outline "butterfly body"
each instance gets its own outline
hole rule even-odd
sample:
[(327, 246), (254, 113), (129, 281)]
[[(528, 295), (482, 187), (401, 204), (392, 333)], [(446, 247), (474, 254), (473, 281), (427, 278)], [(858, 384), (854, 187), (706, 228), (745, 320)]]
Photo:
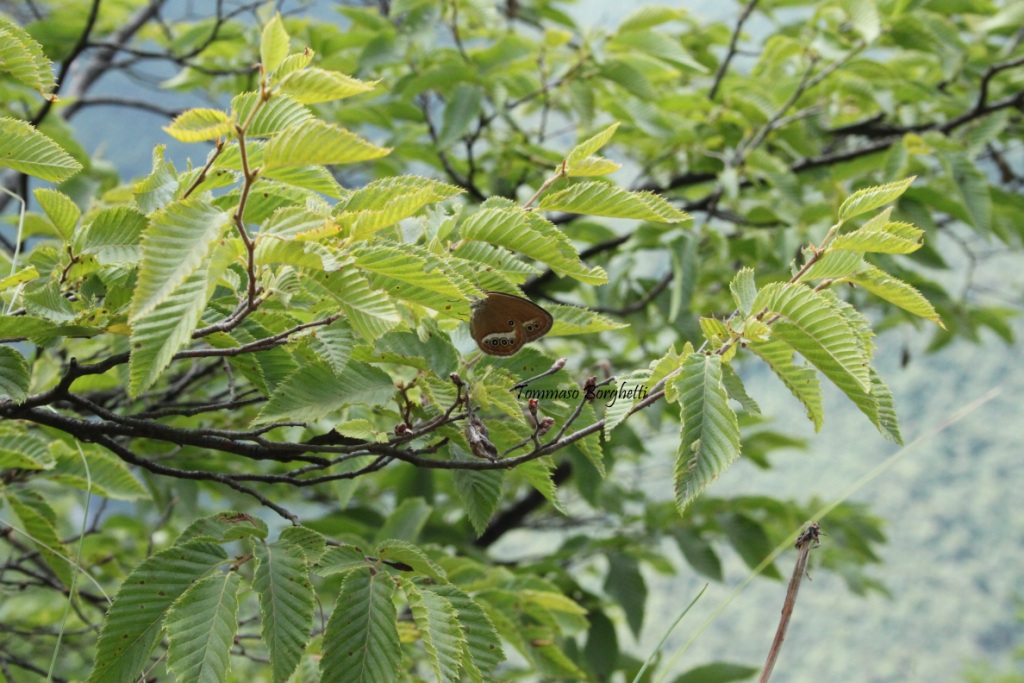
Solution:
[(524, 298), (499, 292), (487, 291), (486, 298), (473, 303), (470, 321), (470, 333), (480, 350), (489, 355), (504, 356), (511, 356), (520, 350), (524, 344), (534, 341), (548, 333), (553, 325), (553, 318), (545, 309)]

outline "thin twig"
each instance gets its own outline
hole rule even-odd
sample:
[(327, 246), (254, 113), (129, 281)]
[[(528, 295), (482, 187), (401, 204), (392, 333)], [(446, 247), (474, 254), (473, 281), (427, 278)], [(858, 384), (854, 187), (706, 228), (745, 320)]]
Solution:
[(769, 679), (779, 654), (794, 608), (799, 588), (806, 573), (806, 568), (810, 550), (819, 545), (820, 527), (816, 522), (812, 522), (797, 539), (796, 544), (798, 555), (787, 591), (778, 627), (763, 669), (757, 683), (767, 683)]

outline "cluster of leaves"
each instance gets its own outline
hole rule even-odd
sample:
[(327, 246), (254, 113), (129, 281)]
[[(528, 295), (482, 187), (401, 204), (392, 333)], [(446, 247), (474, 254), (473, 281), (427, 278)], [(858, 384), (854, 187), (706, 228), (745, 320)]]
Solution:
[[(735, 50), (725, 26), (702, 30), (676, 9), (642, 8), (601, 38), (583, 37), (553, 2), (523, 3), (504, 21), (477, 3), (393, 2), (389, 13), (345, 7), (347, 30), (312, 20), (265, 17), (259, 42), (243, 23), (219, 16), (211, 31), (190, 23), (166, 48), (182, 70), (165, 85), (223, 96), (228, 107), (187, 109), (165, 127), (176, 140), (213, 146), (203, 162), (180, 172), (158, 147), (148, 178), (117, 185), (54, 124), (37, 127), (10, 115), (0, 118), (0, 165), (63, 186), (33, 192), (41, 211), (25, 214), (16, 241), (37, 237), (0, 284), (0, 380), (0, 493), (39, 552), (23, 554), (60, 589), (74, 581), (57, 511), (44, 492), (75, 487), (127, 502), (151, 495), (153, 509), (203, 508), (202, 492), (242, 492), (296, 524), (271, 544), (263, 522), (242, 513), (163, 522), (185, 530), (174, 545), (147, 558), (140, 543), (97, 577), (122, 586), (105, 622), (92, 680), (133, 680), (165, 632), (168, 667), (183, 679), (225, 679), (229, 653), (238, 676), (247, 669), (243, 579), (260, 598), (262, 635), (274, 680), (315, 677), (314, 657), (302, 657), (311, 633), (314, 576), (346, 575), (342, 583), (315, 579), (323, 603), (336, 603), (320, 643), (322, 680), (395, 680), (398, 671), (438, 680), (490, 680), (501, 657), (495, 632), (521, 655), (523, 673), (576, 680), (637, 672), (641, 664), (621, 652), (614, 623), (619, 610), (636, 636), (644, 625), (646, 590), (641, 567), (677, 571), (658, 543), (671, 537), (690, 566), (720, 581), (723, 542), (754, 568), (815, 509), (812, 504), (699, 496), (742, 452), (762, 465), (770, 448), (800, 444), (765, 430), (736, 370), (740, 358), (760, 358), (801, 402), (816, 429), (823, 425), (821, 375), (837, 386), (889, 441), (901, 442), (892, 396), (871, 365), (873, 332), (862, 310), (886, 301), (886, 325), (913, 317), (948, 323), (933, 344), (1001, 322), (1004, 313), (959, 301), (890, 256), (913, 255), (920, 265), (943, 266), (936, 250), (922, 246), (948, 216), (1012, 244), (1020, 239), (1013, 194), (987, 185), (976, 160), (1020, 126), (1006, 113), (1022, 99), (1013, 79), (995, 79), (1023, 61), (955, 50), (957, 25), (936, 13), (840, 2), (771, 37), (749, 75), (728, 69)], [(512, 358), (464, 362), (469, 304), (489, 289), (590, 305), (546, 304), (557, 322), (545, 346), (565, 353), (568, 363), (531, 346)], [(557, 551), (511, 569), (465, 557), (489, 545), (546, 503), (573, 527)], [(10, 90), (50, 91), (53, 19), (26, 30), (4, 18), (1, 63)], [(671, 504), (606, 474), (640, 455), (663, 419), (681, 425)], [(827, 526), (844, 551), (822, 556), (858, 590), (880, 588), (860, 572), (883, 537), (866, 511), (843, 506)], [(904, 77), (907, 69), (969, 85), (981, 73), (982, 90), (966, 110), (925, 98)], [(518, 390), (584, 396), (582, 388), (644, 389), (611, 404), (554, 398), (529, 408)], [(621, 158), (640, 169), (639, 192), (594, 178), (621, 168), (600, 155), (614, 136)], [(911, 35), (923, 26), (955, 45), (938, 59)], [(905, 56), (899, 65), (876, 62), (863, 48), (894, 40)], [(878, 83), (888, 84), (899, 125), (876, 113)], [(577, 144), (546, 131), (559, 123), (595, 131)], [(992, 44), (1009, 31), (1008, 17), (990, 10)], [(676, 203), (710, 221), (699, 238)], [(505, 30), (505, 21), (544, 25), (542, 36)], [(443, 174), (445, 181), (407, 173), (414, 161)], [(842, 282), (858, 287), (851, 306), (832, 292)], [(584, 568), (603, 574), (600, 590), (579, 581)], [(111, 519), (103, 534), (129, 533), (130, 521)], [(449, 44), (428, 29), (440, 19), (452, 29)], [(835, 185), (851, 181), (856, 190), (837, 206)], [(154, 475), (141, 487), (124, 463)], [(622, 235), (604, 218), (638, 222)], [(233, 561), (220, 546), (245, 536)], [(698, 83), (711, 83), (708, 98), (686, 94)], [(107, 551), (86, 544), (87, 565)], [(615, 523), (589, 525), (586, 509)], [(290, 32), (310, 47), (292, 53)], [(568, 483), (582, 500), (565, 500)], [(84, 594), (94, 610), (106, 601)]]

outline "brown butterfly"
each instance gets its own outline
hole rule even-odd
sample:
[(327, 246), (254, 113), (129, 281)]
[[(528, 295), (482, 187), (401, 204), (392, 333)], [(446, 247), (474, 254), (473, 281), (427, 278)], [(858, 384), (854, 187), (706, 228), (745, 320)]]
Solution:
[(552, 330), (553, 318), (547, 311), (525, 298), (499, 292), (487, 291), (485, 299), (474, 301), (471, 306), (470, 333), (480, 350), (487, 354), (499, 356), (511, 356), (518, 352), (524, 344), (537, 340)]

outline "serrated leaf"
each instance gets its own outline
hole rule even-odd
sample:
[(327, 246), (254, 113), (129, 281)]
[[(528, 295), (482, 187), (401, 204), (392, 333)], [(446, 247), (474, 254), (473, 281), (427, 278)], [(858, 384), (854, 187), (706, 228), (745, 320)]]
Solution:
[(291, 526), (284, 529), (279, 536), (279, 541), (292, 544), (301, 552), (307, 563), (314, 563), (322, 556), (327, 547), (327, 539), (320, 533), (307, 527), (299, 526)]
[(136, 567), (123, 582), (107, 615), (97, 644), (94, 667), (88, 683), (134, 683), (147, 666), (150, 653), (159, 638), (165, 616), (172, 603), (191, 585), (209, 573), (228, 557), (219, 545), (198, 541), (172, 547), (149, 557)]
[(622, 165), (599, 156), (592, 156), (580, 160), (572, 165), (567, 172), (567, 177), (590, 177), (606, 175), (619, 169)]
[(830, 278), (841, 278), (858, 272), (864, 268), (865, 264), (861, 253), (853, 251), (839, 250), (830, 250), (808, 268), (799, 279), (800, 283)]
[(898, 422), (893, 395), (888, 387), (877, 373), (874, 368), (870, 368), (870, 374), (872, 385), (870, 392), (846, 392), (848, 396), (876, 427), (885, 439), (898, 445), (903, 444)]
[(307, 104), (323, 102), (346, 98), (373, 90), (379, 81), (362, 81), (338, 72), (313, 67), (289, 73), (280, 83), (281, 91), (300, 103)]
[(76, 568), (65, 559), (70, 555), (61, 540), (56, 527), (56, 514), (39, 493), (19, 487), (11, 490), (5, 499), (19, 519), (24, 530), (29, 536), (40, 555), (64, 586), (71, 586)]
[(375, 159), (387, 155), (392, 150), (376, 146), (348, 130), (335, 125), (314, 119), (289, 128), (271, 138), (264, 149), (264, 168), (268, 170), (288, 166), (302, 166), (318, 164), (347, 164)]
[(672, 206), (660, 196), (649, 192), (632, 192), (608, 183), (595, 181), (579, 183), (561, 191), (542, 196), (538, 209), (549, 211), (561, 211), (586, 215), (645, 220), (667, 223), (678, 223), (690, 220), (690, 216)]
[(623, 19), (618, 28), (618, 33), (648, 29), (672, 21), (684, 18), (686, 14), (685, 10), (663, 5), (646, 4), (633, 10)]
[(944, 324), (932, 305), (916, 288), (875, 267), (870, 267), (845, 279), (863, 287), (877, 296), (913, 314), (934, 322), (944, 329)]
[(922, 246), (921, 236), (924, 232), (904, 223), (891, 223), (881, 230), (859, 230), (836, 237), (829, 246), (833, 249), (863, 252), (898, 254), (905, 254), (914, 252)]
[(191, 585), (173, 604), (167, 614), (165, 627), (168, 635), (168, 667), (177, 675), (179, 680), (200, 683), (219, 683), (226, 680), (230, 664), (230, 651), (237, 630), (238, 594), (241, 579), (235, 570), (207, 576)]
[(142, 259), (141, 237), (147, 225), (146, 215), (130, 207), (123, 206), (99, 210), (92, 218), (82, 240), (81, 253), (95, 255), (98, 262), (105, 265), (121, 263), (135, 263)]
[(55, 88), (55, 80), (52, 70), (52, 64), (45, 54), (42, 47), (25, 29), (14, 22), (4, 14), (0, 14), (0, 71), (7, 72), (16, 80), (34, 89), (44, 96)]
[(753, 302), (756, 296), (757, 290), (754, 278), (754, 271), (750, 268), (742, 268), (735, 275), (729, 285), (731, 293), (737, 308), (743, 318), (747, 317), (752, 311)]
[(263, 640), (269, 650), (272, 681), (278, 683), (286, 682), (297, 667), (311, 632), (315, 601), (312, 585), (309, 580), (305, 553), (296, 545), (283, 539), (276, 543), (268, 544), (259, 542), (255, 544), (255, 555), (259, 563), (253, 577), (253, 588), (259, 597)]
[(235, 511), (222, 511), (193, 521), (179, 536), (174, 543), (178, 545), (200, 540), (222, 543), (249, 538), (265, 539), (268, 534), (268, 528), (265, 522), (259, 518), (243, 512)]
[(605, 423), (604, 430), (606, 439), (610, 437), (611, 431), (625, 420), (636, 401), (642, 400), (642, 396), (627, 397), (619, 398), (619, 393), (636, 393), (649, 390), (649, 384), (651, 373), (650, 369), (640, 369), (633, 372), (618, 381), (615, 386), (616, 392), (615, 401), (607, 407), (604, 415)]
[[(29, 365), (26, 359), (15, 349), (5, 346), (0, 346), (0, 400), (11, 399), (16, 405), (24, 402), (27, 397), (31, 378)], [(0, 461), (4, 460), (2, 454), (0, 454)], [(0, 467), (3, 467), (2, 461)]]
[(82, 170), (82, 165), (55, 142), (26, 122), (7, 117), (0, 117), (0, 167), (6, 167), (50, 182), (62, 182)]
[[(501, 488), (505, 473), (497, 470), (481, 470), (457, 469), (452, 472), (453, 483), (465, 510), (468, 518), (478, 536), (483, 534), (491, 518), (497, 510), (501, 495)], [(451, 451), (454, 458), (464, 460), (473, 460), (472, 456), (453, 444)]]
[(907, 189), (916, 177), (912, 176), (901, 180), (882, 185), (862, 189), (849, 196), (841, 205), (839, 211), (839, 218), (842, 222), (853, 217), (883, 206), (899, 198)]
[(165, 301), (200, 269), (209, 256), (213, 243), (221, 236), (228, 222), (227, 215), (203, 199), (191, 198), (172, 203), (150, 217), (150, 223), (143, 236), (142, 245), (143, 258), (138, 281), (132, 300), (131, 319), (136, 320), (153, 311), (160, 303)]
[(521, 476), (555, 508), (561, 514), (568, 515), (566, 508), (558, 498), (557, 491), (557, 486), (553, 479), (555, 468), (548, 458), (539, 458), (518, 465), (514, 470), (516, 475)]
[(34, 191), (34, 195), (49, 219), (57, 229), (59, 234), (65, 241), (69, 241), (73, 235), (81, 213), (71, 198), (59, 191), (49, 188), (39, 188)]
[(40, 275), (34, 266), (29, 266), (16, 271), (4, 278), (0, 278), (0, 292), (34, 280)]
[(157, 145), (154, 149), (152, 157), (152, 169), (150, 174), (144, 179), (135, 184), (132, 189), (137, 205), (144, 213), (148, 214), (165, 206), (175, 198), (178, 188), (178, 177), (172, 164), (164, 160), (163, 155), (165, 149), (164, 145)]
[(765, 360), (775, 373), (805, 407), (807, 415), (814, 425), (816, 431), (820, 431), (824, 418), (821, 388), (817, 373), (813, 367), (798, 365), (793, 362), (793, 349), (784, 342), (776, 340), (767, 342), (748, 342), (748, 348)]
[(754, 310), (767, 309), (769, 315), (762, 317), (766, 321), (777, 315), (779, 319), (772, 324), (771, 335), (784, 341), (803, 356), (842, 390), (855, 389), (870, 391), (870, 383), (867, 357), (857, 343), (854, 332), (843, 316), (824, 296), (802, 284), (789, 285), (774, 283), (763, 288), (755, 299)]
[(467, 83), (459, 83), (454, 90), (449, 98), (442, 117), (442, 125), (435, 144), (438, 150), (445, 150), (466, 133), (471, 123), (479, 118), (481, 112), (483, 96), (483, 89), (478, 85)]
[(748, 395), (744, 386), (742, 380), (730, 363), (722, 363), (722, 379), (729, 398), (739, 403), (745, 411), (754, 415), (760, 415), (761, 411), (757, 403)]
[(616, 321), (605, 315), (581, 307), (557, 304), (546, 305), (548, 311), (555, 319), (551, 334), (555, 336), (566, 336), (593, 333), (627, 328), (629, 324)]
[(229, 136), (234, 130), (234, 122), (226, 113), (220, 110), (208, 108), (193, 108), (185, 111), (174, 119), (168, 126), (164, 126), (163, 130), (176, 139), (183, 142), (196, 142)]
[(372, 288), (364, 275), (349, 262), (343, 264), (339, 271), (315, 274), (315, 280), (321, 287), (323, 292), (334, 299), (346, 314), (346, 318), (353, 329), (367, 340), (373, 340), (393, 329), (401, 323), (401, 317), (391, 300), (384, 291)]
[(55, 466), (55, 461), (45, 441), (35, 435), (16, 431), (0, 427), (0, 469), (50, 470)]
[(351, 545), (329, 546), (314, 566), (315, 573), (320, 576), (329, 576), (334, 574), (345, 573), (357, 569), (368, 567), (369, 562), (361, 549)]
[(308, 108), (287, 95), (278, 94), (262, 104), (251, 121), (253, 108), (262, 100), (259, 92), (246, 92), (235, 96), (231, 102), (232, 120), (240, 126), (245, 126), (246, 138), (267, 138), (292, 127), (300, 125), (314, 117)]
[(418, 547), (409, 542), (395, 538), (386, 538), (376, 546), (374, 553), (381, 561), (390, 562), (398, 562), (409, 566), (414, 571), (441, 583), (447, 580), (444, 570), (436, 564)]
[(402, 220), (414, 215), (427, 205), (445, 200), (460, 194), (463, 190), (455, 186), (418, 176), (405, 175), (375, 180), (353, 192), (344, 200), (338, 203), (335, 213), (335, 219), (348, 234), (357, 239), (367, 238), (385, 227), (397, 224)]
[(588, 284), (602, 284), (607, 281), (607, 274), (599, 267), (587, 268), (580, 262), (575, 250), (562, 233), (540, 216), (531, 216), (518, 207), (506, 205), (500, 202), (490, 202), (485, 207), (466, 219), (459, 228), (464, 240), (478, 240), (505, 247), (528, 256), (548, 265), (559, 276), (569, 276)]
[(207, 303), (208, 280), (205, 268), (194, 272), (167, 297), (162, 298), (154, 308), (130, 320), (132, 349), (129, 361), (129, 392), (134, 397), (147, 390), (160, 376), (180, 349), (189, 343)]
[(566, 161), (569, 173), (573, 175), (577, 165), (591, 157), (609, 141), (614, 134), (620, 124), (616, 122), (593, 136), (575, 146), (566, 157)]
[(325, 363), (319, 361), (303, 365), (279, 385), (253, 423), (264, 424), (280, 420), (305, 422), (315, 420), (346, 405), (359, 404), (371, 406), (382, 404), (391, 397), (395, 389), (390, 376), (376, 367), (364, 364), (349, 363), (341, 373), (336, 373)]
[(738, 458), (740, 450), (739, 429), (737, 418), (728, 402), (728, 396), (722, 382), (721, 360), (717, 357), (691, 353), (684, 361), (681, 372), (669, 381), (677, 386), (682, 422), (682, 437), (675, 468), (676, 504), (681, 514), (703, 490)]
[(414, 582), (406, 580), (402, 583), (409, 602), (409, 607), (431, 666), (438, 683), (447, 683), (459, 680), (459, 674), (462, 664), (465, 636), (454, 607), (448, 599), (437, 593), (427, 590), (421, 590)]
[(321, 683), (392, 683), (398, 679), (401, 652), (396, 622), (397, 615), (392, 598), (394, 583), (388, 573), (367, 568), (353, 571), (347, 575), (340, 591), (337, 603), (327, 625), (322, 644)]
[(260, 59), (264, 73), (268, 74), (276, 71), (288, 55), (289, 45), (289, 36), (283, 25), (280, 13), (276, 14), (268, 21), (261, 32), (260, 51)]
[(55, 466), (49, 476), (51, 480), (58, 481), (63, 484), (84, 490), (90, 490), (93, 494), (116, 500), (136, 500), (149, 498), (149, 493), (133, 476), (122, 460), (104, 450), (83, 444), (83, 449), (88, 462), (88, 472), (77, 448), (73, 448), (63, 441), (58, 441), (50, 448), (55, 458)]
[(470, 679), (476, 683), (490, 683), (494, 680), (492, 673), (495, 666), (505, 659), (500, 640), (493, 624), (482, 607), (466, 593), (451, 584), (443, 584), (424, 587), (446, 598), (453, 606), (466, 636), (462, 664)]
[[(376, 246), (358, 247), (352, 251), (356, 265), (368, 273), (371, 285), (382, 290), (392, 297), (407, 300), (438, 311), (452, 310), (457, 302), (464, 300), (467, 293), (435, 260), (430, 261), (417, 255), (415, 248), (377, 244)], [(465, 311), (466, 305), (462, 304), (458, 306)]]

